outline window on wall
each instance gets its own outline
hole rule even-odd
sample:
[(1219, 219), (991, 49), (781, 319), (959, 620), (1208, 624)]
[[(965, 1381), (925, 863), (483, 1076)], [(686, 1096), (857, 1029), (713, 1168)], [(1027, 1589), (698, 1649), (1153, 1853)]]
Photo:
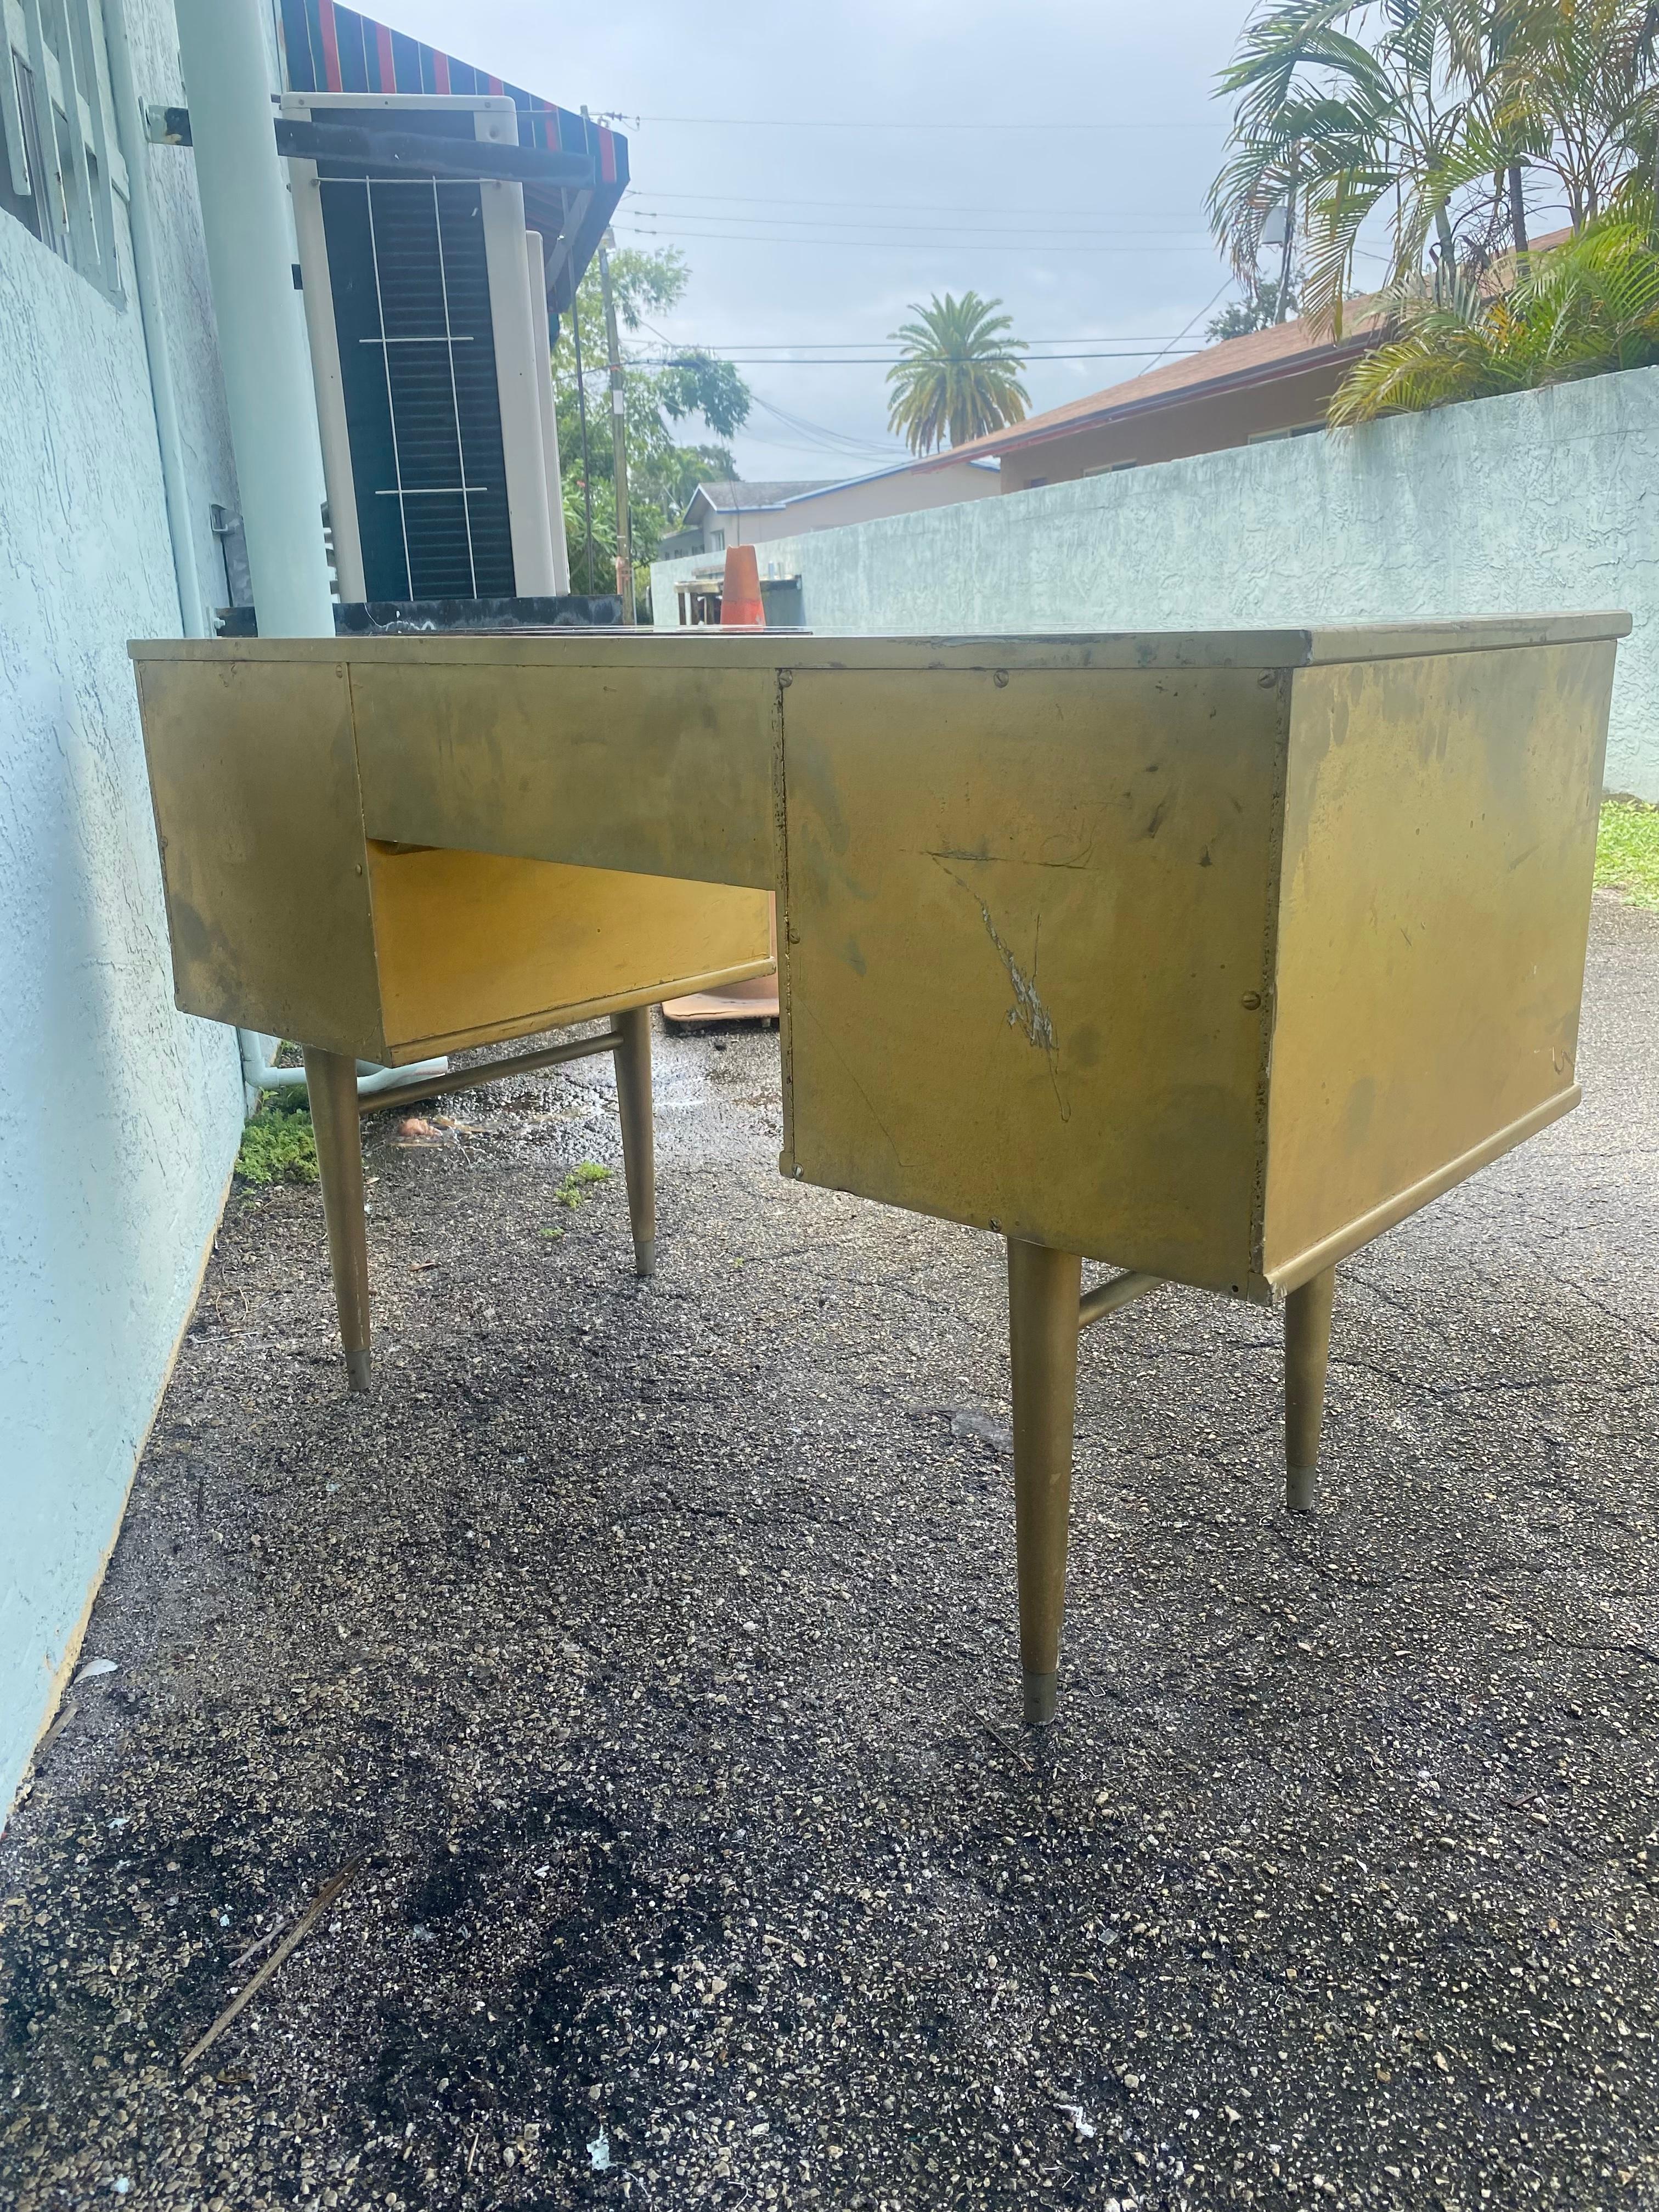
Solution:
[(126, 174), (115, 144), (100, 0), (0, 0), (0, 210), (15, 218), (117, 304), (125, 303), (116, 246), (114, 196), (125, 195)]

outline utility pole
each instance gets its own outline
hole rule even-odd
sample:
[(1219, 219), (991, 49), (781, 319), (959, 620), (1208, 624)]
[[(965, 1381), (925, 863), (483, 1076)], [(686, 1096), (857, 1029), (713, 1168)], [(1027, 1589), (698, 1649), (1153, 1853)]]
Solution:
[(636, 619), (626, 458), (625, 394), (617, 322), (611, 283), (608, 252), (613, 234), (607, 229), (600, 243), (598, 257), (608, 343), (617, 520), (617, 581), (623, 623), (634, 626)]
[(592, 518), (591, 461), (580, 318), (579, 288), (572, 287), (571, 315), (574, 356), (576, 387), (581, 449), (585, 529), (583, 592), (592, 595)]

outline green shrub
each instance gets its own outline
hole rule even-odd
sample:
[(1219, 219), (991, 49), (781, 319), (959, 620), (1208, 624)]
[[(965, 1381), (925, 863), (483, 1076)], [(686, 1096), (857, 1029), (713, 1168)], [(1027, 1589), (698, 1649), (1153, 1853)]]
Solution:
[(245, 1127), (236, 1166), (236, 1176), (248, 1185), (267, 1186), (283, 1182), (307, 1183), (317, 1182), (319, 1170), (313, 1128), (304, 1088), (297, 1087), (264, 1094), (258, 1110)]
[(1327, 413), (1332, 427), (1353, 425), (1395, 412), (1423, 410), (1460, 401), (1534, 388), (1659, 362), (1659, 251), (1655, 250), (1648, 210), (1638, 219), (1628, 214), (1605, 216), (1556, 247), (1531, 253), (1519, 269), (1505, 268), (1505, 282), (1457, 283), (1438, 299), (1419, 292), (1388, 297), (1393, 334), (1350, 368)]

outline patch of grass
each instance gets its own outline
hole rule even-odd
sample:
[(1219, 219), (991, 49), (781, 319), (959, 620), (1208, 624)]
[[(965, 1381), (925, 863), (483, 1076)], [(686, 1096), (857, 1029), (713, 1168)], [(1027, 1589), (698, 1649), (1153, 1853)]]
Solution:
[(1659, 910), (1659, 807), (1635, 800), (1610, 799), (1602, 804), (1594, 879), (1598, 888), (1617, 889), (1633, 904)]
[[(580, 1207), (587, 1188), (611, 1180), (612, 1170), (597, 1164), (584, 1161), (568, 1173), (553, 1194), (555, 1203), (571, 1212)], [(565, 1234), (563, 1227), (543, 1226), (538, 1234), (548, 1242), (560, 1241)]]
[(237, 1178), (252, 1186), (268, 1186), (284, 1182), (307, 1183), (318, 1181), (319, 1170), (313, 1128), (305, 1091), (296, 1087), (264, 1094), (258, 1110), (245, 1127), (236, 1167)]

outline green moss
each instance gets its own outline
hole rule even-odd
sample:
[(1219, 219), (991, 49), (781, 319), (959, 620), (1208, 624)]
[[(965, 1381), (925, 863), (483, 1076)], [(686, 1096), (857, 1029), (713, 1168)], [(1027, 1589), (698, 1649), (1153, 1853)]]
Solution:
[(1597, 887), (1618, 890), (1632, 904), (1659, 910), (1659, 808), (1637, 800), (1607, 800), (1601, 807), (1595, 878)]
[(313, 1129), (305, 1091), (297, 1087), (265, 1094), (257, 1115), (245, 1127), (236, 1168), (237, 1177), (249, 1185), (267, 1186), (283, 1182), (307, 1183), (317, 1182), (319, 1171)]
[[(609, 1168), (590, 1162), (583, 1162), (568, 1172), (553, 1193), (555, 1203), (573, 1212), (581, 1205), (585, 1192), (589, 1187), (609, 1181), (612, 1173)], [(544, 1226), (539, 1233), (547, 1241), (559, 1241), (565, 1233), (562, 1228)]]

